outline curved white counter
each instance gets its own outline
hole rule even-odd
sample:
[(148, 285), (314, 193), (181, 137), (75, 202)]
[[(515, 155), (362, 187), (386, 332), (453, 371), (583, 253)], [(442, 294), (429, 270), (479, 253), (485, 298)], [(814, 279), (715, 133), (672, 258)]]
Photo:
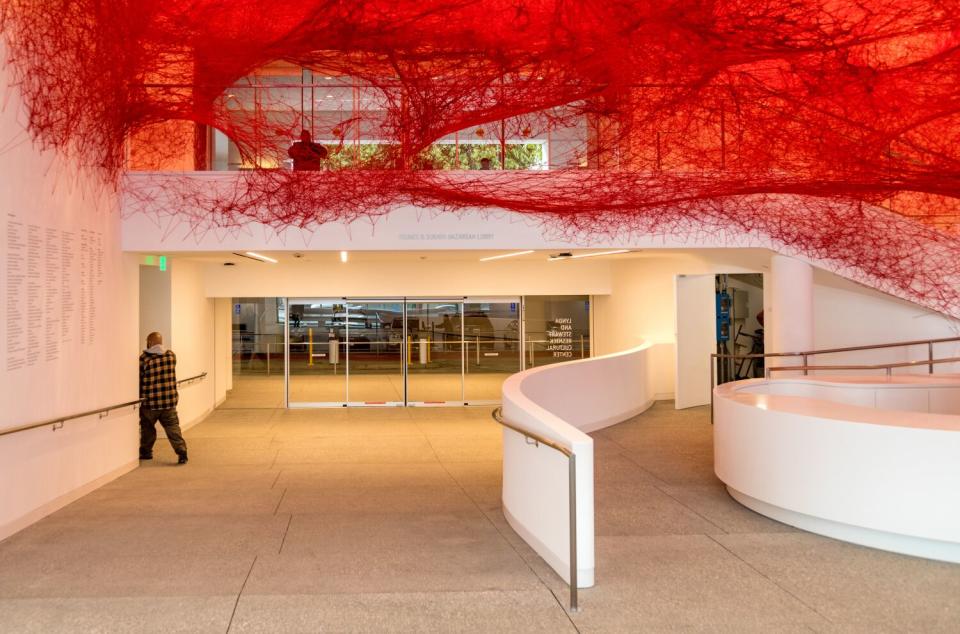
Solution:
[[(502, 390), (502, 413), (505, 420), (515, 426), (548, 439), (573, 451), (577, 461), (576, 493), (577, 529), (577, 587), (591, 587), (594, 583), (593, 441), (586, 433), (623, 421), (647, 409), (653, 403), (647, 370), (647, 352), (653, 344), (645, 344), (631, 350), (615, 354), (540, 367), (513, 375), (504, 382)], [(503, 513), (511, 526), (568, 584), (570, 575), (569, 502), (568, 467), (566, 457), (553, 449), (529, 443), (522, 434), (503, 428)]]
[(741, 381), (721, 385), (714, 390), (715, 472), (734, 498), (751, 509), (782, 522), (834, 538), (886, 550), (945, 561), (960, 562), (960, 376), (922, 376), (888, 377), (798, 377)]

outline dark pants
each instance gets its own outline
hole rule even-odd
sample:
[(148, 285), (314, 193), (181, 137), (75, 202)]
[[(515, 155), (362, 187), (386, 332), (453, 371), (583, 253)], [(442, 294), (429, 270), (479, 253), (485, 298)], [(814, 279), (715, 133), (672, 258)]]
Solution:
[(157, 434), (155, 426), (158, 421), (162, 425), (174, 451), (180, 456), (187, 456), (187, 448), (180, 429), (176, 407), (164, 410), (153, 410), (140, 407), (140, 456), (151, 456)]

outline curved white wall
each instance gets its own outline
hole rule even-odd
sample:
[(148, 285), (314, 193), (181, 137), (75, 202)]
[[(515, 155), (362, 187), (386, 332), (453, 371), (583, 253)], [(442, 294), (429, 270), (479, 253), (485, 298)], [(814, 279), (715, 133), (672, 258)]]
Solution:
[[(595, 573), (593, 487), (593, 440), (586, 433), (620, 422), (643, 411), (653, 403), (647, 366), (650, 343), (625, 352), (536, 368), (513, 375), (504, 382), (502, 393), (503, 415), (507, 422), (571, 449), (577, 456), (577, 587), (592, 587)], [(570, 582), (568, 461), (566, 457), (554, 449), (529, 443), (523, 435), (505, 428), (503, 443), (503, 509), (507, 521), (565, 581)]]
[(736, 500), (760, 513), (811, 532), (890, 551), (960, 563), (960, 376), (899, 376), (886, 380), (876, 377), (830, 377), (740, 381), (719, 386), (715, 391), (715, 471)]

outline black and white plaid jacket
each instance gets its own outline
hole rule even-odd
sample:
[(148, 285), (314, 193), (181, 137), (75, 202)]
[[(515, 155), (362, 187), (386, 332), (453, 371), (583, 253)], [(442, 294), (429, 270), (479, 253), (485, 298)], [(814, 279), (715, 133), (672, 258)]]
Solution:
[(146, 409), (157, 410), (164, 410), (176, 407), (178, 400), (176, 373), (176, 356), (170, 349), (161, 354), (155, 354), (144, 351), (139, 357), (140, 371), (140, 398), (144, 400), (142, 407)]

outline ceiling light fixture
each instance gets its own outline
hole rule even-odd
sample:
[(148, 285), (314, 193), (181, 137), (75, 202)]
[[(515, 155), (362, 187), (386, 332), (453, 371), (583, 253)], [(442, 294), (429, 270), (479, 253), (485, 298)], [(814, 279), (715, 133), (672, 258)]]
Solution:
[(345, 264), (348, 260), (348, 252), (346, 251), (340, 251), (340, 261)]
[(618, 254), (625, 253), (629, 252), (629, 249), (621, 249), (617, 250), (614, 250), (602, 252), (598, 252), (583, 254), (574, 255), (570, 259), (584, 258), (589, 257), (601, 256)]
[(631, 250), (627, 249), (618, 249), (620, 250), (615, 250), (589, 253), (574, 255), (570, 253), (562, 253), (549, 256), (550, 261), (583, 258), (628, 253)]
[(481, 262), (489, 261), (507, 258), (529, 254), (535, 252), (532, 250), (526, 250), (522, 251), (516, 252), (480, 258)]
[(278, 263), (278, 260), (267, 256), (262, 255), (258, 253), (250, 251), (245, 252), (248, 257), (262, 261), (272, 263)]

